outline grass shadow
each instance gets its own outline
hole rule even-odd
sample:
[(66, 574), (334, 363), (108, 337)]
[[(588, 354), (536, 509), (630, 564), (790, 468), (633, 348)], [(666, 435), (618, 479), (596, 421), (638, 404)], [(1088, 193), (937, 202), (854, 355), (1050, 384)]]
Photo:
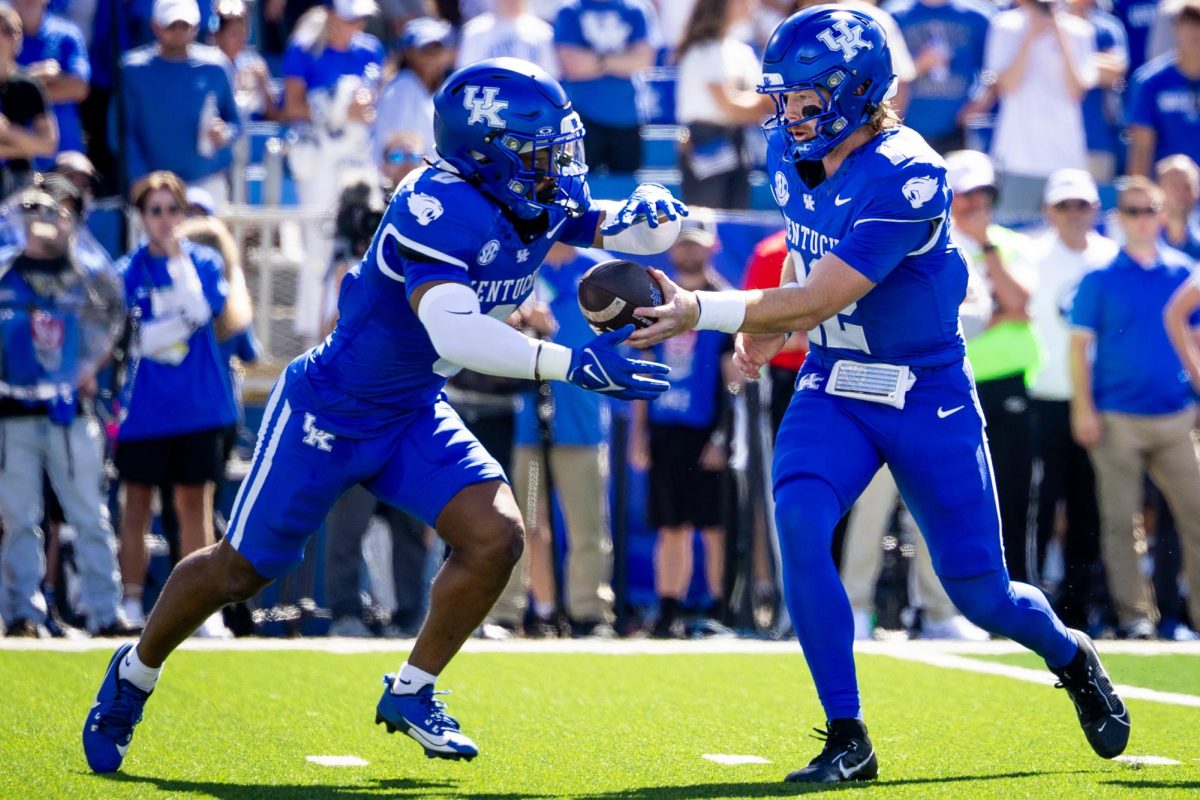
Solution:
[(464, 789), (460, 790), (457, 782), (448, 780), (411, 778), (371, 779), (359, 784), (278, 784), (184, 780), (119, 772), (95, 777), (96, 780), (106, 780), (118, 784), (140, 784), (153, 786), (165, 794), (195, 793), (221, 800), (312, 800), (316, 798), (330, 798), (334, 800), (378, 800), (383, 797), (419, 798), (428, 797), (469, 797), (481, 800), (531, 800), (546, 798), (546, 794), (504, 793), (484, 793)]

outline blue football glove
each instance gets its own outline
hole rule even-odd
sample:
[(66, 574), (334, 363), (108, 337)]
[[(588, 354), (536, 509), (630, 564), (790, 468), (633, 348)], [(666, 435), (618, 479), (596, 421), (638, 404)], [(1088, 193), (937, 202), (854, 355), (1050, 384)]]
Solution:
[(644, 183), (637, 187), (620, 209), (608, 216), (600, 231), (602, 235), (609, 236), (626, 229), (644, 219), (649, 227), (656, 229), (659, 225), (659, 217), (664, 216), (669, 220), (675, 220), (682, 216), (688, 216), (689, 210), (685, 204), (673, 196), (670, 191), (660, 184)]
[(644, 377), (640, 375), (667, 375), (671, 369), (661, 363), (625, 358), (616, 349), (635, 330), (632, 324), (619, 329), (599, 335), (587, 345), (573, 350), (570, 365), (566, 377), (571, 384), (623, 400), (652, 399), (668, 389), (670, 385), (666, 381)]

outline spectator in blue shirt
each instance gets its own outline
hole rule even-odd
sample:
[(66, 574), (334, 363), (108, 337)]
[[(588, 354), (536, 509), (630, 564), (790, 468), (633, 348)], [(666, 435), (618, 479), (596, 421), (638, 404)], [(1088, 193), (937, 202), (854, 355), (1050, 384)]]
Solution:
[(1182, 153), (1200, 163), (1200, 92), (1196, 89), (1200, 78), (1200, 0), (1184, 0), (1174, 25), (1177, 47), (1176, 51), (1146, 64), (1134, 73), (1132, 81), (1132, 97), (1129, 118), (1130, 139), (1128, 173), (1149, 177), (1154, 163), (1167, 156)]
[[(492, 621), (515, 630), (525, 617), (528, 586), (533, 594), (533, 624), (525, 633), (535, 635), (550, 631), (554, 609), (554, 573), (551, 559), (548, 486), (553, 485), (566, 520), (565, 609), (575, 636), (612, 637), (611, 545), (607, 497), (608, 489), (607, 442), (609, 425), (609, 400), (567, 384), (547, 383), (522, 397), (516, 420), (512, 479), (517, 500), (529, 521), (524, 563), (518, 566), (492, 612)], [(582, 314), (577, 301), (579, 281), (588, 270), (611, 257), (599, 250), (585, 251), (557, 242), (547, 255), (535, 288), (536, 310), (528, 318), (545, 338), (569, 347), (584, 345), (595, 336)], [(541, 413), (549, 415), (543, 424), (538, 421)]]
[[(52, 103), (59, 130), (58, 150), (83, 150), (83, 140), (78, 106), (87, 96), (91, 70), (82, 33), (72, 21), (46, 12), (47, 0), (11, 0), (22, 21), (23, 41), (17, 60), (26, 74), (41, 82), (48, 100)], [(44, 169), (52, 165), (52, 159), (38, 159), (37, 166)]]
[(1096, 0), (1072, 0), (1068, 6), (1072, 13), (1089, 21), (1093, 26), (1095, 37), (1095, 52), (1093, 58), (1096, 64), (1097, 83), (1085, 93), (1082, 103), (1083, 118), (1088, 155), (1088, 169), (1097, 182), (1109, 184), (1117, 173), (1117, 158), (1124, 115), (1122, 107), (1124, 85), (1129, 66), (1129, 57), (1126, 33), (1119, 19), (1096, 7)]
[[(1164, 193), (1145, 177), (1133, 176), (1118, 197), (1118, 211), (1127, 242), (1111, 265), (1083, 276), (1071, 309), (1070, 367), (1075, 390), (1071, 407), (1071, 428), (1076, 441), (1088, 450), (1096, 473), (1101, 519), (1101, 553), (1120, 626), (1132, 638), (1153, 638), (1159, 614), (1148, 580), (1140, 569), (1134, 516), (1143, 506), (1143, 472), (1147, 472), (1164, 496), (1177, 525), (1188, 578), (1193, 589), (1188, 603), (1193, 619), (1200, 619), (1200, 481), (1200, 466), (1191, 434), (1195, 419), (1195, 399), (1186, 373), (1168, 335), (1163, 316), (1172, 295), (1190, 279), (1191, 263), (1176, 251), (1161, 246)], [(1193, 312), (1187, 322), (1193, 330), (1200, 325), (1200, 312)]]
[(560, 10), (554, 24), (555, 41), (564, 79), (563, 84), (587, 131), (586, 144), (589, 167), (596, 172), (632, 173), (642, 166), (642, 149), (632, 79), (634, 73), (654, 64), (654, 50), (649, 41), (649, 34), (655, 18), (653, 9), (642, 0), (573, 0)]
[[(221, 257), (213, 250), (180, 237), (177, 229), (184, 218), (186, 191), (182, 179), (168, 172), (153, 172), (135, 186), (132, 197), (148, 239), (119, 264), (135, 328), (126, 383), (124, 407), (115, 460), (125, 493), (120, 559), (126, 598), (125, 613), (134, 621), (141, 616), (141, 595), (146, 563), (144, 535), (149, 528), (153, 487), (165, 482), (174, 484), (173, 499), (180, 524), (180, 551), (184, 556), (213, 542), (212, 499), (215, 483), (223, 478), (222, 436), (238, 419), (228, 369), (217, 343), (216, 322), (226, 309), (229, 290)], [(217, 619), (204, 627), (218, 635), (224, 628)]]
[(1164, 194), (1165, 223), (1163, 230), (1164, 243), (1188, 256), (1194, 262), (1200, 261), (1200, 211), (1196, 208), (1200, 200), (1200, 168), (1189, 156), (1178, 154), (1159, 161), (1155, 168), (1156, 181)]
[(248, 45), (249, 33), (248, 10), (244, 0), (219, 0), (214, 7), (212, 42), (233, 64), (235, 100), (243, 119), (276, 119), (279, 115), (277, 92), (273, 84), (268, 66), (262, 55)]
[(219, 206), (229, 198), (228, 170), (232, 162), (232, 144), (239, 134), (241, 122), (233, 94), (232, 64), (216, 48), (195, 43), (201, 13), (195, 0), (155, 0), (152, 26), (158, 42), (133, 50), (123, 58), (121, 96), (126, 124), (125, 153), (127, 178), (133, 183), (152, 171), (169, 170), (191, 185), (199, 185), (210, 192)]
[(989, 24), (997, 6), (985, 0), (898, 0), (884, 6), (900, 27), (909, 50), (913, 54), (918, 77), (910, 85), (906, 123), (919, 132), (934, 149), (942, 153), (963, 149), (965, 145), (963, 112), (978, 85)]
[(1113, 0), (1111, 13), (1119, 19), (1127, 35), (1129, 52), (1129, 70), (1134, 71), (1147, 62), (1148, 40), (1152, 25), (1159, 13), (1160, 0)]

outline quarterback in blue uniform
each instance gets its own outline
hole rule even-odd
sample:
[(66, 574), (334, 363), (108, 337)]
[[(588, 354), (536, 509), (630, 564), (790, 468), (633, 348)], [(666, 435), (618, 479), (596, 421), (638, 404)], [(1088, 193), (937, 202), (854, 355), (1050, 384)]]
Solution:
[(502, 468), (469, 433), (441, 394), (446, 378), (462, 368), (516, 378), (565, 381), (621, 399), (648, 399), (668, 388), (663, 365), (624, 358), (616, 349), (632, 328), (601, 335), (576, 350), (527, 338), (503, 322), (532, 292), (536, 270), (555, 241), (642, 254), (664, 250), (673, 243), (686, 208), (659, 185), (641, 185), (628, 200), (607, 210), (589, 199), (582, 145), (584, 130), (561, 86), (532, 63), (494, 58), (451, 74), (435, 96), (435, 145), (441, 159), (412, 174), (399, 186), (362, 262), (349, 272), (340, 289), (338, 326), (322, 344), (295, 360), (279, 379), (268, 400), (252, 466), (237, 495), (225, 540), (180, 562), (170, 577), (138, 643), (118, 648), (84, 727), (82, 744), (94, 771), (118, 769), (164, 660), (203, 620), (226, 604), (247, 598), (300, 563), (306, 543), (343, 491), (359, 482), (383, 500), (434, 526), (453, 551), (434, 581), (428, 616), (405, 665), (386, 677), (375, 720), (416, 738), (430, 757), (470, 760), (479, 752), (434, 693), (434, 680), (491, 608), (520, 556), (525, 531)]
[(1004, 561), (992, 473), (980, 411), (958, 323), (958, 308), (965, 294), (967, 266), (947, 236), (950, 199), (943, 162), (916, 132), (901, 126), (888, 101), (894, 81), (885, 37), (872, 18), (842, 6), (816, 6), (781, 22), (765, 49), (761, 91), (775, 99), (776, 115), (764, 125), (771, 153), (768, 176), (786, 223), (789, 254), (778, 290), (737, 292), (689, 292), (669, 284), (663, 274), (664, 306), (637, 311), (659, 319), (629, 340), (642, 347), (689, 328), (739, 331), (734, 361), (751, 377), (781, 348), (786, 331), (807, 330), (811, 349), (776, 440), (773, 482), (787, 604), (828, 720), (825, 748), (808, 766), (788, 776), (788, 781), (821, 782), (874, 779), (879, 766), (862, 717), (852, 652), (853, 614), (830, 555), (833, 527), (886, 462), (929, 545), (935, 568), (952, 600), (972, 622), (1012, 639), (1040, 654), (1071, 696), (1088, 740), (1097, 753), (1110, 759), (1124, 751), (1130, 721), (1086, 634), (1064, 628), (1038, 588), (1010, 581)]

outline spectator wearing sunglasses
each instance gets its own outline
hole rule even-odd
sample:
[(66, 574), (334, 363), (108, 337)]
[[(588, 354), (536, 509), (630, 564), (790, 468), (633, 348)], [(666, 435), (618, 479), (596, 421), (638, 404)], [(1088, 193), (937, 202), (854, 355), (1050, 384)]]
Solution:
[(1099, 194), (1092, 176), (1082, 169), (1061, 169), (1050, 176), (1044, 196), (1044, 212), (1050, 228), (1035, 239), (1031, 252), (1033, 284), (1029, 306), (1033, 327), (1042, 349), (1042, 361), (1029, 386), (1036, 455), (1042, 467), (1037, 496), (1037, 526), (1038, 564), (1042, 565), (1060, 505), (1065, 508), (1064, 577), (1057, 595), (1051, 599), (1066, 625), (1085, 629), (1089, 623), (1089, 609), (1099, 600), (1091, 595), (1092, 577), (1099, 562), (1099, 512), (1096, 498), (1094, 473), (1086, 451), (1072, 439), (1070, 424), (1070, 402), (1074, 393), (1068, 363), (1071, 302), (1084, 275), (1113, 263), (1120, 247), (1094, 230), (1099, 210)]
[[(178, 230), (188, 206), (183, 180), (168, 172), (153, 172), (135, 186), (131, 198), (146, 232), (146, 241), (123, 259), (120, 265), (134, 329), (122, 403), (126, 415), (120, 426), (115, 460), (126, 499), (121, 528), (120, 560), (127, 617), (138, 622), (143, 612), (141, 598), (146, 568), (145, 534), (149, 528), (153, 487), (166, 482), (173, 485), (173, 499), (180, 527), (180, 552), (183, 557), (213, 542), (212, 498), (215, 485), (223, 476), (222, 443), (225, 431), (239, 419), (226, 363), (220, 352), (214, 322), (226, 311), (229, 292), (222, 259), (216, 251), (182, 238)], [(218, 614), (200, 629), (214, 637), (226, 634)]]
[(379, 167), (386, 186), (395, 187), (410, 173), (417, 169), (424, 163), (426, 146), (420, 135), (412, 131), (398, 131), (390, 135), (384, 147), (382, 160)]
[(0, 116), (0, 198), (32, 183), (33, 175), (31, 160), (36, 157), (50, 157), (56, 152), (58, 144), (58, 130), (49, 102), (41, 85), (18, 68), (16, 57), (22, 48), (23, 39), (21, 18), (11, 6), (0, 6), (0, 96), (2, 100)]
[[(1148, 473), (1164, 497), (1177, 525), (1187, 578), (1192, 588), (1188, 605), (1193, 619), (1200, 619), (1200, 466), (1191, 435), (1195, 419), (1195, 396), (1163, 320), (1171, 296), (1190, 279), (1191, 262), (1177, 251), (1162, 245), (1161, 238), (1165, 218), (1163, 190), (1142, 176), (1130, 177), (1118, 198), (1118, 216), (1127, 241), (1111, 264), (1083, 276), (1071, 310), (1070, 364), (1074, 393), (1071, 404), (1071, 425), (1075, 440), (1088, 451), (1096, 473), (1101, 523), (1101, 553), (1120, 626), (1128, 637), (1152, 637), (1160, 615), (1148, 580), (1141, 570), (1138, 549), (1141, 534), (1133, 519), (1143, 504), (1143, 472)], [(1185, 325), (1194, 331), (1200, 324), (1200, 312), (1191, 312)]]
[(1194, 261), (1200, 261), (1200, 211), (1196, 208), (1200, 200), (1200, 168), (1191, 157), (1181, 154), (1177, 154), (1158, 161), (1155, 168), (1156, 182), (1163, 191), (1166, 220), (1163, 231), (1164, 243), (1182, 252)]

